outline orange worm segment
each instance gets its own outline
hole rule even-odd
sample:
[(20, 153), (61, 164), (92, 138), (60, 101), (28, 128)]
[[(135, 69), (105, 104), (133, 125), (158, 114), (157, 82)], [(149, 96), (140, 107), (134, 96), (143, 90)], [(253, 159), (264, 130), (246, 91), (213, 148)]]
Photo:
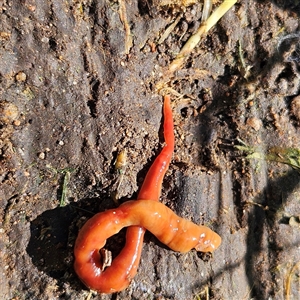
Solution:
[[(147, 173), (137, 198), (137, 200), (150, 199), (150, 200), (159, 201), (163, 178), (168, 168), (173, 154), (175, 141), (174, 134), (174, 128), (171, 104), (170, 96), (164, 96), (164, 105), (163, 109), (164, 121), (164, 132), (165, 146), (156, 158)], [(124, 272), (128, 273), (127, 286), (130, 284), (130, 280), (136, 275), (141, 255), (144, 235), (146, 230), (142, 227), (132, 226), (127, 229), (126, 236), (126, 244), (122, 251), (122, 256), (126, 254), (127, 261), (129, 261), (131, 256), (131, 262), (124, 271)], [(115, 284), (114, 289), (121, 290)], [(119, 286), (120, 282), (118, 282)]]
[(159, 201), (161, 190), (162, 182), (165, 174), (169, 166), (172, 156), (174, 149), (174, 134), (172, 112), (170, 101), (170, 96), (164, 96), (164, 132), (165, 146), (155, 160), (148, 171), (143, 183), (137, 199), (138, 200), (146, 199), (151, 200)]
[[(97, 290), (102, 293), (111, 293), (123, 290), (129, 285), (131, 280), (136, 274), (141, 255), (143, 240), (145, 229), (139, 226), (132, 226), (127, 229), (125, 246), (117, 257), (113, 260), (111, 265), (102, 272), (102, 266), (100, 262), (101, 258), (99, 253), (95, 250), (90, 253), (90, 260), (84, 265), (78, 263), (78, 258), (82, 250), (75, 249), (75, 262), (74, 267), (76, 272), (79, 277), (89, 288)], [(164, 96), (164, 136), (166, 144), (151, 166), (147, 174), (138, 196), (137, 200), (146, 199), (157, 201), (159, 200), (163, 178), (169, 166), (174, 148), (174, 141), (173, 124), (172, 111), (170, 101), (170, 96)]]
[[(159, 240), (173, 250), (181, 252), (187, 252), (194, 248), (198, 251), (205, 252), (212, 252), (220, 246), (221, 242), (221, 237), (207, 227), (197, 225), (176, 215), (173, 211), (161, 203), (151, 200), (127, 201), (117, 208), (100, 213), (88, 220), (81, 230), (76, 241), (74, 253), (76, 258), (75, 265), (75, 270), (85, 284), (95, 290), (101, 292), (110, 293), (115, 291), (111, 288), (108, 288), (108, 282), (101, 280), (95, 281), (91, 275), (87, 266), (92, 265), (97, 269), (101, 270), (102, 266), (99, 250), (105, 245), (106, 239), (119, 232), (123, 227), (134, 226), (141, 226), (153, 233)], [(103, 273), (108, 272), (112, 272), (115, 283), (121, 281), (125, 284), (129, 278), (125, 278), (130, 273), (126, 274), (121, 270), (115, 269), (110, 266)], [(119, 259), (119, 255), (113, 262)], [(101, 277), (101, 271), (98, 275)], [(109, 284), (112, 283), (110, 278)]]

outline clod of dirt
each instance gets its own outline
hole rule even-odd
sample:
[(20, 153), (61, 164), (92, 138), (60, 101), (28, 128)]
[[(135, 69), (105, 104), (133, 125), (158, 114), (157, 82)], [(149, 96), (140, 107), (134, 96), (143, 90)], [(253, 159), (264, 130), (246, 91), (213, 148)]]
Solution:
[(20, 82), (25, 82), (27, 77), (25, 73), (21, 71), (17, 73), (16, 76), (16, 80)]
[(296, 119), (300, 124), (300, 95), (297, 95), (299, 96), (294, 97), (291, 103), (291, 112), (292, 114)]
[(262, 121), (259, 119), (255, 117), (252, 117), (247, 119), (246, 124), (252, 128), (256, 131), (259, 131), (262, 125)]
[(0, 123), (8, 124), (14, 121), (18, 118), (19, 112), (17, 106), (11, 103), (7, 102), (0, 102)]

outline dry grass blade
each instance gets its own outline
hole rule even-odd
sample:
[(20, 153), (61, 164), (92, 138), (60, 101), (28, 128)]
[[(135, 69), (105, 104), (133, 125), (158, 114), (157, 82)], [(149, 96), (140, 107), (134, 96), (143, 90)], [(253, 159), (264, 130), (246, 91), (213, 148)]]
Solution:
[(209, 31), (223, 16), (237, 1), (238, 0), (225, 0), (211, 15), (205, 22), (201, 24), (199, 28), (195, 34), (191, 36), (172, 63), (169, 66), (167, 73), (171, 74), (180, 68), (184, 62), (187, 56), (189, 55), (199, 42), (201, 38), (201, 36)]
[(130, 29), (130, 26), (127, 20), (127, 14), (126, 10), (125, 1), (123, 0), (119, 0), (119, 13), (120, 19), (123, 24), (125, 32), (125, 54), (127, 54), (128, 55), (133, 45), (133, 41)]
[(177, 25), (182, 17), (182, 15), (179, 15), (171, 25), (169, 26), (168, 27), (162, 35), (159, 40), (157, 44), (160, 44), (164, 42), (166, 38), (167, 38)]
[(291, 269), (286, 279), (286, 300), (290, 300), (291, 298), (290, 299), (291, 289), (291, 284), (292, 276), (295, 275), (296, 269), (300, 267), (300, 262), (297, 262)]
[(206, 21), (208, 18), (211, 12), (212, 8), (212, 2), (214, 1), (208, 0), (204, 0), (203, 8), (202, 13), (201, 21), (202, 23)]
[(62, 191), (60, 202), (60, 207), (62, 207), (66, 205), (67, 193), (67, 186), (69, 182), (70, 178), (70, 172), (68, 171), (66, 171), (64, 177)]

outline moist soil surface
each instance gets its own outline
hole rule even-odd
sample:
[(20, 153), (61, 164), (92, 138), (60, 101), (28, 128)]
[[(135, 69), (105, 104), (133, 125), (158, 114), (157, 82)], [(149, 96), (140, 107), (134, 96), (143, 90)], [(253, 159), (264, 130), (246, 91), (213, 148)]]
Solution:
[[(299, 1), (275, 1), (252, 0), (238, 1), (198, 44), (181, 68), (165, 81), (163, 72), (200, 24), (202, 2), (185, 7), (178, 1), (171, 6), (169, 1), (37, 0), (2, 0), (0, 27), (0, 118), (0, 188), (1, 252), (0, 267), (1, 299), (225, 299), (299, 299), (300, 226), (300, 173), (300, 101), (299, 90), (300, 62)], [(145, 237), (141, 261), (136, 275), (128, 288), (121, 292), (107, 295), (91, 292), (80, 282), (73, 269), (73, 248), (78, 231), (85, 221), (99, 211), (116, 207), (127, 199), (135, 199), (149, 167), (164, 145), (162, 122), (163, 93), (171, 95), (174, 123), (175, 149), (172, 161), (163, 182), (161, 201), (182, 217), (210, 227), (222, 236), (222, 245), (211, 255), (198, 253), (194, 250), (184, 254), (171, 251), (148, 232)], [(106, 244), (114, 258), (124, 245), (124, 231)], [(117, 170), (115, 163), (126, 152), (126, 167)], [(167, 34), (166, 29), (176, 21), (175, 27)]]

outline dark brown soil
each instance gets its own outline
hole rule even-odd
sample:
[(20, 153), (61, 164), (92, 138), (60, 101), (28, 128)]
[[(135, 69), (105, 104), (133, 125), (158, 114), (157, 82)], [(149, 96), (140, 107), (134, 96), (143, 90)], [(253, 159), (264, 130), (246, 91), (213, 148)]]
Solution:
[[(0, 216), (1, 224), (0, 299), (175, 299), (298, 299), (300, 247), (299, 217), (300, 213), (300, 176), (298, 171), (279, 161), (300, 163), (300, 107), (299, 94), (300, 60), (299, 1), (240, 0), (201, 41), (184, 66), (167, 85), (173, 100), (176, 144), (174, 156), (164, 181), (161, 200), (181, 216), (209, 226), (222, 236), (223, 244), (211, 257), (200, 255), (193, 251), (181, 255), (164, 247), (150, 234), (146, 235), (140, 267), (130, 286), (121, 293), (110, 295), (90, 294), (73, 271), (73, 248), (78, 230), (84, 221), (95, 213), (116, 206), (112, 196), (117, 193), (122, 201), (135, 197), (149, 166), (162, 147), (162, 97), (156, 87), (160, 80), (163, 68), (172, 61), (187, 39), (195, 30), (201, 17), (201, 5), (197, 4), (183, 11), (180, 7), (158, 8), (145, 0), (125, 1), (133, 42), (129, 55), (125, 55), (125, 31), (119, 15), (119, 3), (107, 0), (2, 0), (0, 26), (0, 118)], [(114, 165), (118, 153), (125, 149), (128, 154), (128, 165), (121, 182)], [(181, 13), (182, 17), (177, 26), (162, 44), (156, 44), (164, 30)], [(123, 246), (121, 236), (109, 244), (115, 253)], [(269, 151), (273, 155), (270, 160), (247, 158), (247, 154), (262, 158)], [(296, 154), (291, 155), (290, 148), (295, 148)]]

